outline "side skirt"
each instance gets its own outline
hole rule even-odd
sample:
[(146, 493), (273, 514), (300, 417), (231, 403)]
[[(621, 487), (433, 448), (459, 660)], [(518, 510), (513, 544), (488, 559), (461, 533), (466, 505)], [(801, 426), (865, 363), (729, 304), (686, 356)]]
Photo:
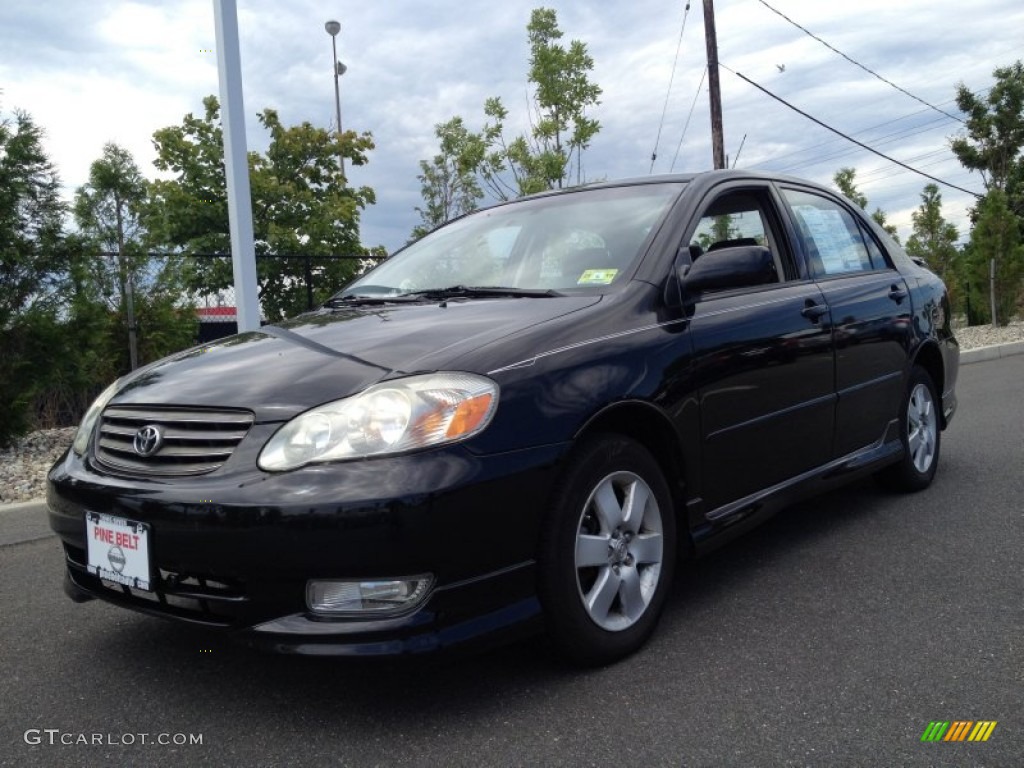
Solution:
[[(903, 446), (899, 433), (899, 420), (894, 418), (878, 441), (821, 466), (717, 508), (703, 513), (704, 521), (690, 532), (698, 554), (712, 549), (754, 527), (778, 511), (803, 499), (823, 493), (846, 484), (858, 478), (872, 473), (899, 460), (903, 454)], [(697, 498), (690, 506), (701, 503)]]

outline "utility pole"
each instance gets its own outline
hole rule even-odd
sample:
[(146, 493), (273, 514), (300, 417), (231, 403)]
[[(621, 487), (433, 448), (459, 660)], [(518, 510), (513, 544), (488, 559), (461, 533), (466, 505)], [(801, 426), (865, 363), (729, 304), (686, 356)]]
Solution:
[(727, 167), (724, 149), (724, 142), (722, 118), (717, 43), (714, 15), (713, 0), (703, 0), (709, 89), (714, 168), (723, 169)]
[(137, 335), (137, 326), (134, 308), (134, 285), (133, 270), (128, 266), (125, 243), (122, 203), (119, 194), (115, 191), (114, 196), (118, 246), (118, 267), (120, 279), (120, 287), (126, 302), (126, 311), (129, 339), (130, 368), (133, 372), (138, 366)]
[(996, 263), (993, 257), (990, 261), (990, 296), (991, 318), (991, 323), (994, 329), (997, 325), (996, 304), (996, 287), (995, 283), (996, 267)]

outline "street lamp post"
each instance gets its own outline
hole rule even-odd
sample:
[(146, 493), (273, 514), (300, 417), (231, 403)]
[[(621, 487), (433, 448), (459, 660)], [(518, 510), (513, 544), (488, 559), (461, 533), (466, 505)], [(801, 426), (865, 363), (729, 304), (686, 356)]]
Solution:
[(342, 176), (344, 179), (345, 173), (344, 155), (341, 154), (340, 143), (342, 131), (340, 101), (340, 92), (339, 79), (341, 75), (345, 73), (347, 67), (337, 59), (336, 44), (336, 37), (340, 31), (341, 27), (340, 23), (334, 20), (330, 20), (325, 23), (325, 29), (332, 39), (332, 47), (335, 95), (336, 119), (337, 132), (339, 141), (339, 159)]

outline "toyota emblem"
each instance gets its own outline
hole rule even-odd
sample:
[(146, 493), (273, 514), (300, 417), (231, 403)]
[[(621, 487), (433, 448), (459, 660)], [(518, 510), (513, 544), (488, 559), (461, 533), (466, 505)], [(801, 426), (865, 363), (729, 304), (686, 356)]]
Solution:
[(152, 425), (148, 425), (138, 430), (134, 437), (133, 446), (136, 453), (141, 456), (148, 457), (156, 453), (162, 445), (163, 441), (163, 435), (159, 427)]

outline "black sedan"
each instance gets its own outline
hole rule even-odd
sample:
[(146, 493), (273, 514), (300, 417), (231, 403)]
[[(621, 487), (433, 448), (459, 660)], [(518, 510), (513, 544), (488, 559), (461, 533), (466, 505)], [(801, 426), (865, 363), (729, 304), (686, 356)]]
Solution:
[(49, 472), (49, 516), (66, 554), (66, 591), (75, 601), (96, 598), (168, 618), (221, 628), (268, 648), (310, 654), (402, 654), (465, 646), (518, 631), (546, 629), (555, 646), (578, 664), (604, 664), (636, 650), (652, 632), (665, 602), (676, 562), (748, 529), (784, 505), (870, 473), (897, 491), (923, 490), (937, 471), (941, 432), (953, 417), (959, 359), (944, 286), (848, 200), (803, 180), (733, 171), (601, 184), (524, 199), (470, 214), (431, 233), (356, 280), (315, 312), (163, 359), (115, 382), (91, 405), (69, 450)]

